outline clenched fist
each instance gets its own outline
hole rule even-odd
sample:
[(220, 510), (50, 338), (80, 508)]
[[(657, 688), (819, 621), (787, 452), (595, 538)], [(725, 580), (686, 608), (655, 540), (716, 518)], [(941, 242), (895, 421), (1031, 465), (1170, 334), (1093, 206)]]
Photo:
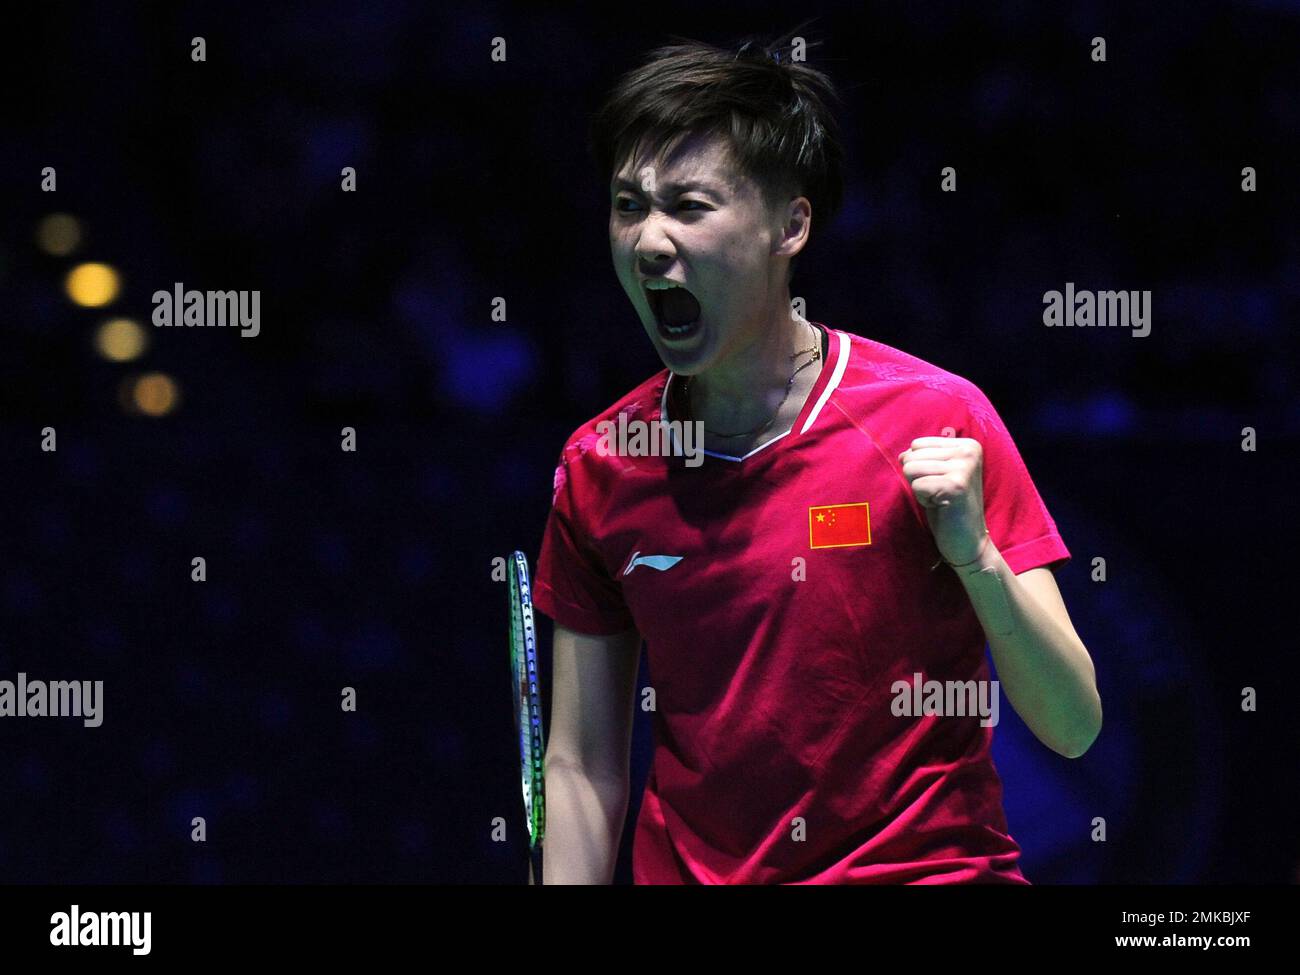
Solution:
[(983, 495), (983, 452), (979, 442), (969, 438), (930, 436), (913, 439), (910, 448), (899, 454), (898, 459), (917, 499), (924, 510), (938, 550), (946, 561), (956, 564), (967, 563), (979, 557), (986, 531)]

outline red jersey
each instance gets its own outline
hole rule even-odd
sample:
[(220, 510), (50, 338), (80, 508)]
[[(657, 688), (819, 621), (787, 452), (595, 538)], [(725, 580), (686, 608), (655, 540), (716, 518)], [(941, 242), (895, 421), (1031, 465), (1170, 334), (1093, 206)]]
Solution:
[(830, 341), (825, 364), (792, 429), (739, 457), (710, 452), (694, 467), (681, 456), (623, 456), (598, 449), (605, 420), (671, 420), (669, 390), (682, 380), (664, 369), (574, 432), (561, 454), (534, 584), (535, 607), (571, 630), (608, 635), (635, 626), (644, 638), (654, 696), (654, 756), (634, 836), (633, 869), (635, 883), (1027, 883), (1017, 865), (1020, 849), (1007, 830), (999, 778), (990, 754), (993, 727), (979, 717), (898, 716), (893, 707), (896, 681), (988, 681), (986, 638), (964, 588), (942, 557), (897, 458), (917, 436), (945, 435), (976, 438), (983, 446), (986, 525), (1014, 574), (1071, 557), (1002, 420), (977, 386), (956, 375), (874, 340), (819, 325)]

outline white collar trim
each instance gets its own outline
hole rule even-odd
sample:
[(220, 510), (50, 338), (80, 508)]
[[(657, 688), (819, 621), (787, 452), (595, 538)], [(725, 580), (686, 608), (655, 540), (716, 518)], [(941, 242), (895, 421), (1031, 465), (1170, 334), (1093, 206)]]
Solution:
[[(831, 377), (799, 432), (803, 433), (808, 431), (816, 420), (831, 395), (838, 386), (846, 369), (850, 350), (850, 342), (845, 332), (827, 328), (831, 341), (838, 341), (836, 361)], [(729, 455), (703, 449), (705, 455), (735, 462), (744, 460), (795, 432), (791, 429), (765, 442), (742, 456)], [(674, 373), (670, 372), (661, 397), (660, 416), (668, 423), (668, 395)]]

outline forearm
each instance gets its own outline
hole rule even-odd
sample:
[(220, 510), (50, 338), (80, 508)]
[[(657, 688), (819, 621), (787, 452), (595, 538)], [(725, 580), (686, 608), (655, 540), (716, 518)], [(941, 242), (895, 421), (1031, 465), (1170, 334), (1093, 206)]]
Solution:
[(612, 881), (629, 800), (629, 782), (626, 776), (593, 776), (580, 765), (547, 754), (545, 768), (546, 825), (543, 846), (543, 884), (608, 884)]
[(952, 569), (959, 576), (986, 634), (1001, 686), (1018, 714), (1044, 745), (1069, 758), (1083, 755), (1101, 729), (1102, 714), (1093, 665), (1082, 641), (1059, 624), (1015, 575), (989, 537), (981, 558), (972, 565)]

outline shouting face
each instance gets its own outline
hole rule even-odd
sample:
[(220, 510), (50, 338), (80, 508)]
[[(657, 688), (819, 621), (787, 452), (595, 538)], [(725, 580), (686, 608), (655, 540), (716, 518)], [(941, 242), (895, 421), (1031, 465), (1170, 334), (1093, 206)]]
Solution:
[(790, 317), (786, 279), (787, 259), (802, 249), (811, 222), (808, 201), (801, 197), (774, 212), (765, 203), (760, 187), (734, 165), (727, 141), (721, 136), (690, 135), (661, 163), (637, 148), (614, 175), (611, 185), (610, 244), (616, 272), (664, 365), (679, 375), (695, 375), (730, 364), (769, 335), (773, 326)]

